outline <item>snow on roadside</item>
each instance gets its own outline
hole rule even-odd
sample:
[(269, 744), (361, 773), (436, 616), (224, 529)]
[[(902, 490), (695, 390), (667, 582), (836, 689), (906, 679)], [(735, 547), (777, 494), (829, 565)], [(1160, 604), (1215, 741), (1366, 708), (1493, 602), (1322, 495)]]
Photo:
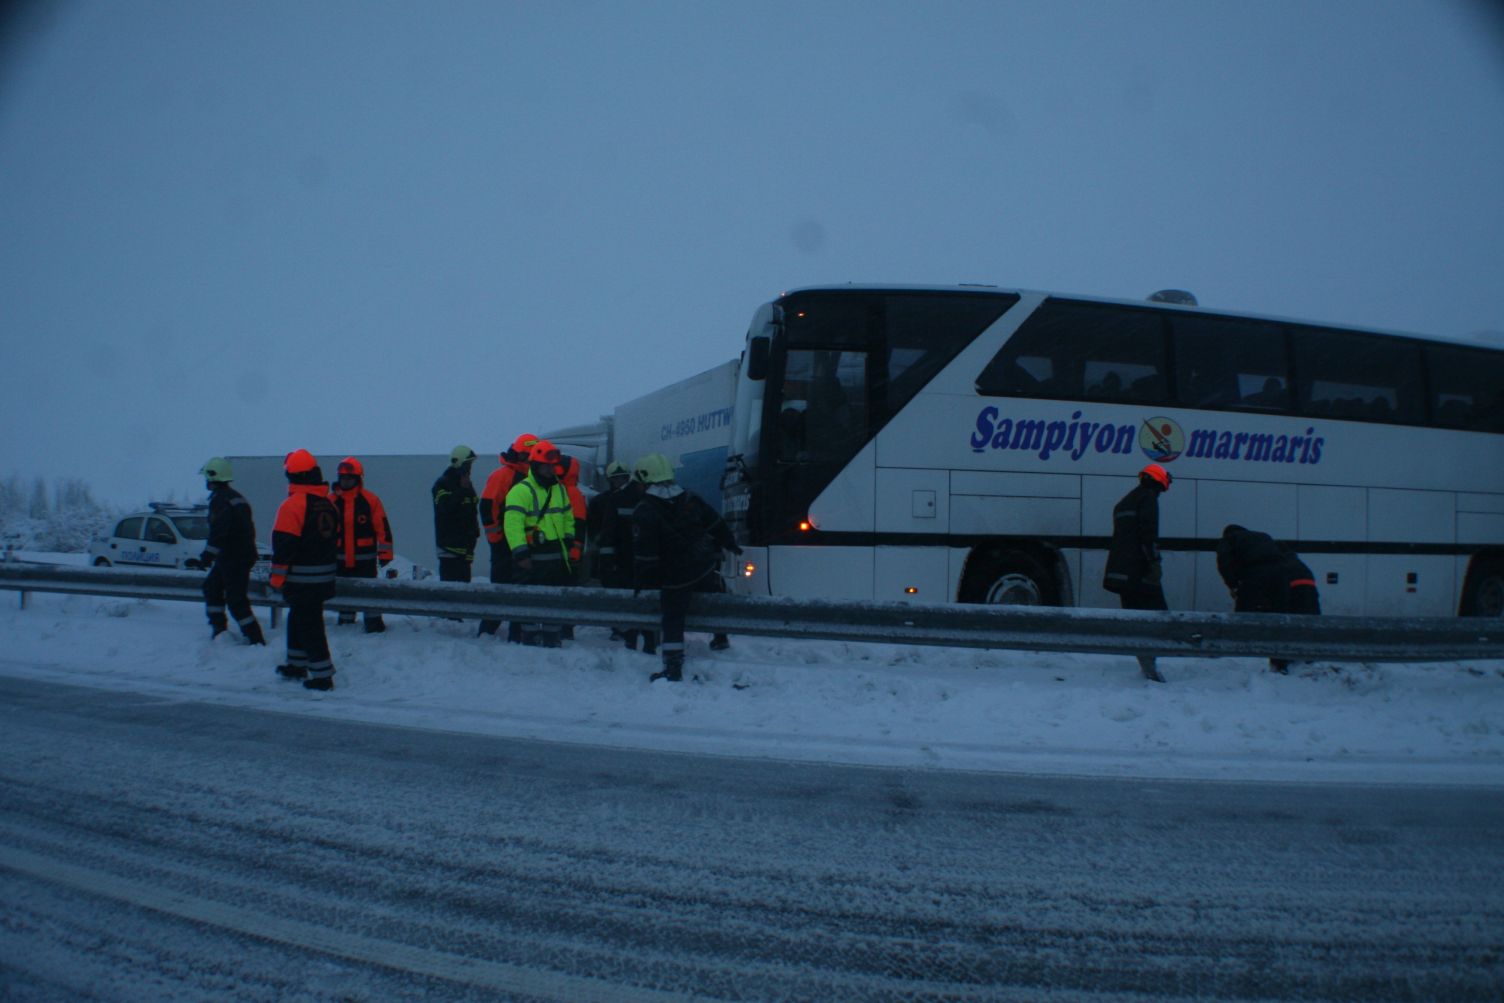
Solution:
[(1144, 681), (1132, 658), (735, 637), (731, 651), (710, 653), (705, 635), (690, 635), (689, 668), (702, 682), (648, 684), (657, 659), (626, 650), (603, 629), (584, 628), (561, 650), (526, 648), (475, 636), (475, 624), (391, 616), (386, 635), (366, 635), (357, 627), (329, 627), (338, 676), (334, 693), (316, 694), (274, 676), (285, 637), (276, 630), (269, 649), (252, 649), (228, 635), (210, 643), (201, 607), (180, 603), (32, 594), (25, 611), (10, 603), (0, 613), (0, 674), (226, 704), (403, 726), (681, 752), (859, 764), (1083, 775), (1393, 783), (1504, 784), (1504, 663), (1293, 666), (1290, 677), (1275, 676), (1254, 659), (1164, 659), (1165, 687)]

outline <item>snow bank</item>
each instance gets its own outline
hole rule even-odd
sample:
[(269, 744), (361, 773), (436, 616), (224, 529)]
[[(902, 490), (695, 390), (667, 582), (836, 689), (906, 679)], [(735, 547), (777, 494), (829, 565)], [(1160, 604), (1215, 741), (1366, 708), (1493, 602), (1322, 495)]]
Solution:
[(321, 695), (275, 677), (284, 633), (272, 632), (270, 649), (252, 649), (229, 635), (210, 643), (201, 608), (185, 604), (33, 594), (24, 610), (12, 601), (0, 614), (0, 673), (156, 695), (402, 726), (690, 753), (897, 766), (1080, 775), (1395, 783), (1504, 784), (1504, 662), (1430, 665), (1298, 665), (1279, 677), (1253, 659), (1162, 659), (1169, 686), (1145, 682), (1132, 658), (736, 638), (730, 651), (710, 653), (705, 635), (690, 635), (688, 663), (701, 682), (648, 684), (657, 659), (624, 649), (602, 629), (584, 628), (561, 650), (526, 648), (475, 636), (475, 624), (390, 616), (386, 635), (366, 635), (356, 627), (328, 627), (338, 678), (336, 692)]

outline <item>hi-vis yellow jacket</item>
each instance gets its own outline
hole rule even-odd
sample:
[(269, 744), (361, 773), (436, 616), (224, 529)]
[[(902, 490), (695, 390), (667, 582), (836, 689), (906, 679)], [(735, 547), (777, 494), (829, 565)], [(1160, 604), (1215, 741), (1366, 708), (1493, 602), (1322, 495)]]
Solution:
[(504, 534), (514, 562), (527, 556), (536, 563), (535, 578), (548, 578), (555, 568), (566, 575), (569, 571), (568, 548), (575, 538), (576, 526), (570, 498), (564, 484), (556, 483), (546, 488), (538, 482), (530, 472), (507, 493), (503, 519)]

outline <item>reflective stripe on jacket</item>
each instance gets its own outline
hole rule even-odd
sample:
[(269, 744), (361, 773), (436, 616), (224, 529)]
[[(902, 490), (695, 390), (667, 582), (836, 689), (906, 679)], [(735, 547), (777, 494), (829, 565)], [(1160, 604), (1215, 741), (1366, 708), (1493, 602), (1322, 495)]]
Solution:
[(273, 530), (273, 556), (271, 585), (295, 593), (300, 591), (317, 592), (332, 596), (337, 564), (338, 514), (327, 496), (327, 486), (323, 484), (291, 484), (289, 488), (289, 496), (279, 508)]
[(469, 561), (473, 559), (475, 543), (480, 534), (477, 511), (478, 499), (467, 473), (457, 468), (449, 468), (435, 482), (432, 488), (436, 547), (440, 558), (455, 557)]

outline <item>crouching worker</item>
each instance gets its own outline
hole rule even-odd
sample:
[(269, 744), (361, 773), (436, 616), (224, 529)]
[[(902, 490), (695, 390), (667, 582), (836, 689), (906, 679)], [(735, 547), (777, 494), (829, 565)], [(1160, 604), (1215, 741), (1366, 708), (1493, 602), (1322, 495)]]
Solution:
[[(1299, 558), (1288, 552), (1267, 534), (1230, 523), (1225, 527), (1217, 548), (1217, 564), (1219, 573), (1234, 599), (1236, 612), (1265, 612), (1320, 615), (1320, 602), (1313, 573)], [(1270, 658), (1270, 669), (1284, 675), (1288, 669), (1288, 660)]]
[[(637, 460), (633, 476), (646, 487), (632, 517), (636, 587), (660, 589), (661, 615), (660, 647), (663, 669), (650, 677), (650, 682), (661, 678), (674, 682), (681, 681), (685, 656), (684, 629), (692, 595), (697, 592), (724, 592), (724, 583), (716, 569), (723, 551), (741, 554), (728, 525), (705, 501), (675, 483), (671, 464), (665, 456), (654, 453)], [(719, 651), (730, 645), (725, 633), (716, 633), (710, 645)]]
[[(339, 517), (337, 577), (377, 579), (379, 568), (385, 568), (393, 559), (393, 541), (390, 523), (380, 498), (364, 486), (362, 464), (356, 457), (347, 457), (338, 464), (338, 481), (330, 496)], [(381, 613), (363, 613), (365, 633), (380, 633), (386, 629)], [(354, 624), (356, 617), (355, 612), (338, 613), (337, 624)]]
[(248, 601), (248, 580), (251, 569), (258, 558), (252, 509), (246, 498), (230, 486), (233, 476), (231, 464), (224, 457), (215, 457), (206, 462), (200, 470), (210, 494), (209, 511), (209, 533), (205, 548), (199, 558), (199, 566), (208, 570), (203, 586), (207, 616), (214, 638), (228, 630), (227, 607), (247, 642), (253, 645), (265, 645), (264, 635)]
[[(570, 554), (576, 543), (576, 530), (572, 505), (567, 491), (559, 479), (560, 451), (546, 440), (540, 440), (529, 449), (529, 473), (507, 493), (503, 520), (504, 534), (512, 556), (513, 580), (516, 584), (562, 586), (571, 584), (573, 576)], [(561, 646), (561, 628), (555, 625), (527, 624), (521, 628), (521, 643), (551, 647)]]
[(289, 483), (289, 495), (279, 508), (273, 530), (273, 558), (270, 585), (281, 592), (289, 607), (287, 630), (287, 661), (276, 669), (286, 679), (301, 679), (306, 689), (332, 690), (334, 670), (330, 656), (323, 616), (323, 604), (334, 595), (339, 527), (337, 514), (314, 456), (302, 448), (287, 456), (284, 469)]

